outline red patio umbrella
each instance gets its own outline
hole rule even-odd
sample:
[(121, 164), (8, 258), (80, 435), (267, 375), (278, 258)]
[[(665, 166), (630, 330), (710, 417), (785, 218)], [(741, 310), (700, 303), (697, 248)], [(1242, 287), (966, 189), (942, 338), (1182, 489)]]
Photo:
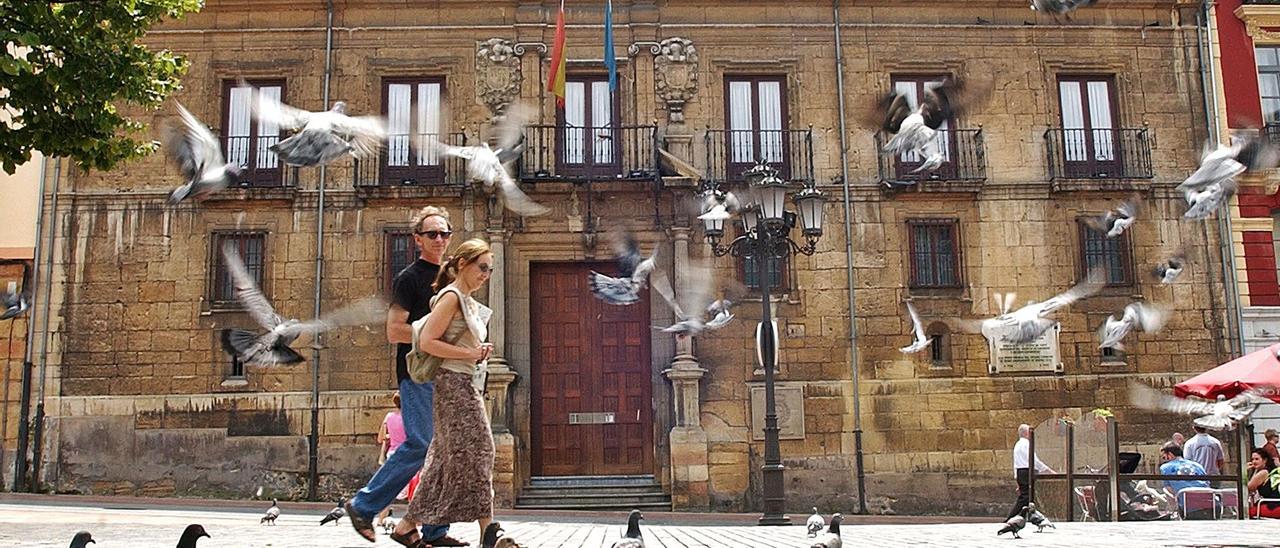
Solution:
[(1280, 403), (1280, 393), (1277, 389), (1280, 385), (1280, 361), (1276, 353), (1280, 348), (1280, 343), (1235, 359), (1178, 384), (1174, 388), (1175, 395), (1182, 397), (1193, 395), (1214, 401), (1220, 395), (1231, 398), (1251, 388), (1261, 389), (1272, 401)]

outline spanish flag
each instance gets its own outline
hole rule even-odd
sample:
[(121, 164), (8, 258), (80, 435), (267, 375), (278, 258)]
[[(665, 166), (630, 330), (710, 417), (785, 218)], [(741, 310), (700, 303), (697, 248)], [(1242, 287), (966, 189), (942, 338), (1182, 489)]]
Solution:
[(549, 78), (547, 90), (553, 92), (557, 99), (557, 104), (563, 108), (565, 101), (565, 87), (566, 77), (565, 54), (565, 23), (564, 4), (561, 0), (556, 26), (556, 30), (553, 44)]

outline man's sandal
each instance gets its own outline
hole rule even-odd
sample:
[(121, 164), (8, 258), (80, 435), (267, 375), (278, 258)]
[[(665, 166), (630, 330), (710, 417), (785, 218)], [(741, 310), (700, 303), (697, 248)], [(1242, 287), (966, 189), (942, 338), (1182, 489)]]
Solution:
[(358, 534), (370, 542), (376, 542), (376, 533), (373, 528), (371, 521), (358, 513), (349, 499), (344, 505), (344, 509), (353, 527)]

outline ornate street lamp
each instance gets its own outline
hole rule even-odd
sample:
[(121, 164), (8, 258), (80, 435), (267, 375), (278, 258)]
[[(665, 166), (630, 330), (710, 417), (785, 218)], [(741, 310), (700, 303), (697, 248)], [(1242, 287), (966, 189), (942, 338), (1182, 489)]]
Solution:
[[(778, 172), (762, 161), (743, 174), (747, 182), (749, 200), (744, 201), (741, 215), (745, 232), (726, 245), (721, 245), (724, 221), (704, 220), (705, 236), (716, 256), (730, 255), (756, 261), (756, 270), (762, 293), (762, 326), (772, 326), (770, 291), (769, 261), (785, 259), (793, 254), (813, 255), (822, 232), (824, 194), (810, 181), (793, 197), (799, 214), (785, 210), (787, 192), (792, 185), (778, 176)], [(784, 512), (785, 493), (779, 443), (779, 430), (776, 411), (774, 366), (777, 342), (772, 328), (763, 328), (759, 340), (762, 363), (765, 373), (765, 450), (762, 468), (764, 511), (758, 521), (758, 525), (791, 525)], [(801, 246), (790, 238), (791, 230), (799, 218), (805, 243)], [(720, 189), (713, 186), (705, 191), (720, 193)]]

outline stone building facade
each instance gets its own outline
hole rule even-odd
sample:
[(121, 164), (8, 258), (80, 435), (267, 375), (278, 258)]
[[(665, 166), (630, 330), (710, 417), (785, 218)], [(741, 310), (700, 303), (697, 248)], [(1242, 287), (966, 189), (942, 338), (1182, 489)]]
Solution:
[[(177, 173), (156, 156), (107, 173), (69, 174), (55, 216), (58, 225), (41, 480), (49, 489), (93, 493), (242, 496), (261, 485), (287, 498), (306, 494), (313, 385), (317, 392), (319, 496), (334, 497), (354, 490), (376, 467), (374, 437), (394, 387), (390, 349), (379, 326), (334, 332), (315, 350), (299, 344), (309, 362), (282, 368), (240, 367), (219, 349), (216, 329), (252, 323), (218, 295), (216, 243), (229, 238), (261, 255), (264, 289), (284, 315), (311, 318), (318, 292), (322, 310), (385, 289), (412, 212), (426, 204), (449, 207), (457, 241), (477, 235), (493, 243), (500, 268), (488, 286), (497, 356), (487, 383), (499, 456), (495, 483), (500, 505), (512, 505), (536, 476), (652, 475), (679, 510), (758, 510), (763, 443), (752, 419), (763, 378), (753, 352), (760, 297), (741, 303), (736, 323), (684, 345), (649, 328), (673, 321), (668, 307), (650, 297), (628, 309), (603, 307), (584, 289), (587, 269), (609, 268), (611, 228), (632, 230), (645, 251), (657, 247), (679, 287), (683, 262), (709, 261), (719, 277), (759, 284), (765, 276), (731, 258), (712, 258), (691, 204), (700, 178), (730, 184), (745, 161), (768, 155), (792, 181), (814, 181), (830, 198), (818, 253), (779, 264), (775, 308), (782, 336), (778, 373), (789, 508), (856, 509), (855, 404), (859, 406), (869, 507), (904, 512), (986, 512), (1007, 502), (1014, 428), (1105, 406), (1117, 411), (1127, 443), (1154, 445), (1181, 421), (1127, 409), (1126, 383), (1133, 378), (1162, 387), (1223, 361), (1224, 306), (1216, 227), (1180, 222), (1182, 206), (1173, 188), (1194, 167), (1205, 131), (1193, 4), (1177, 1), (1115, 2), (1057, 23), (1016, 1), (963, 0), (922, 3), (876, 0), (840, 4), (852, 240), (846, 240), (832, 5), (816, 2), (614, 1), (618, 89), (612, 97), (601, 89), (601, 3), (567, 1), (570, 102), (562, 111), (544, 89), (558, 2), (429, 2), (420, 7), (368, 0), (334, 2), (331, 75), (326, 80), (326, 14), (323, 4), (227, 0), (152, 32), (149, 42), (188, 54), (193, 64), (176, 99), (217, 131), (229, 150), (271, 132), (234, 121), (238, 79), (277, 89), (287, 104), (323, 111), (325, 94), (355, 113), (407, 113), (403, 103), (438, 105), (439, 121), (417, 118), (444, 138), (470, 142), (487, 137), (493, 116), (515, 100), (535, 105), (541, 116), (519, 168), (523, 187), (552, 213), (524, 220), (504, 213), (477, 187), (461, 183), (456, 165), (409, 158), (408, 163), (339, 161), (323, 171), (255, 164), (251, 181), (198, 204), (164, 205)], [(946, 168), (911, 185), (910, 160), (878, 154), (876, 133), (860, 123), (873, 101), (892, 88), (918, 90), (947, 74), (993, 84), (987, 100), (951, 123)], [(1040, 301), (1074, 284), (1101, 262), (1114, 284), (1060, 315), (1059, 367), (1037, 372), (992, 371), (989, 345), (974, 324), (999, 312), (997, 292)], [(1164, 332), (1133, 336), (1125, 354), (1101, 355), (1094, 333), (1104, 318), (1136, 298), (1167, 306), (1173, 313)], [(1133, 194), (1145, 199), (1140, 223), (1119, 240), (1100, 239), (1081, 223)], [(1181, 244), (1197, 259), (1178, 284), (1160, 287), (1145, 274), (1163, 253)], [(920, 310), (938, 350), (900, 354), (912, 336), (903, 300)], [(695, 168), (699, 177), (661, 168), (659, 146)], [(604, 424), (573, 424), (567, 413), (611, 414)], [(570, 146), (565, 120), (593, 143)], [(855, 295), (852, 326), (846, 266), (852, 264)]]

